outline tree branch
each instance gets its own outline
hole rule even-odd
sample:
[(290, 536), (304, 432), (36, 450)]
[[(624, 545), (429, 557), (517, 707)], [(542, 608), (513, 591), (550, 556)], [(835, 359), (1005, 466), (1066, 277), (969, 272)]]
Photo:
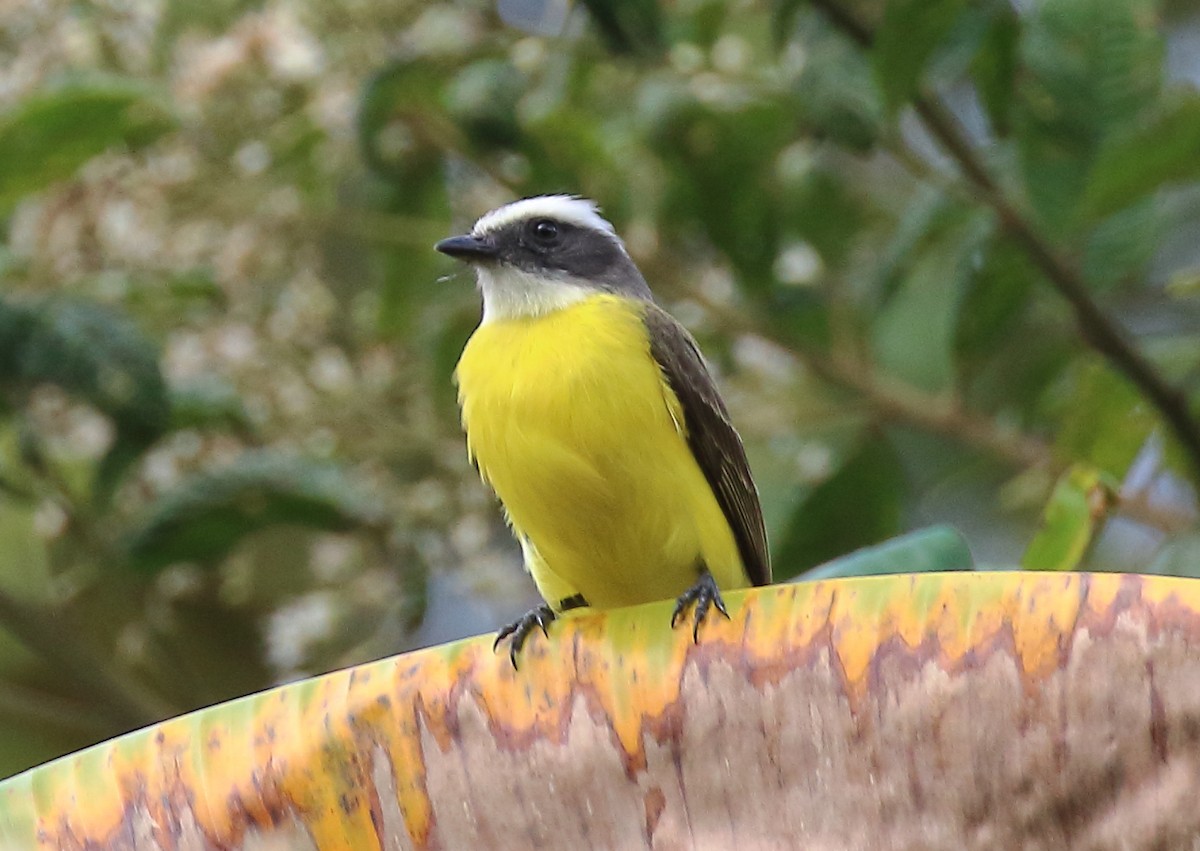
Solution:
[[(1185, 393), (1170, 384), (1137, 348), (1124, 329), (1104, 312), (1093, 299), (1081, 274), (1054, 249), (1022, 214), (994, 180), (953, 115), (936, 97), (920, 92), (913, 100), (914, 109), (928, 131), (954, 161), (980, 201), (993, 209), (1002, 225), (1023, 249), (1050, 284), (1071, 306), (1083, 340), (1138, 388), (1142, 395), (1155, 406), (1188, 455), (1196, 478), (1200, 482), (1200, 420), (1192, 413)], [(819, 9), (847, 36), (864, 48), (872, 47), (873, 35), (869, 28), (835, 0), (809, 0)]]

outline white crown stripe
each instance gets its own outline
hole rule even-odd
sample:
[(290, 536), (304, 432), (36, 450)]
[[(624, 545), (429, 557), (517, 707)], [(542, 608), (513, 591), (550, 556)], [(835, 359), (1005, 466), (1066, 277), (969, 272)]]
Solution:
[(496, 231), (515, 222), (539, 218), (547, 218), (607, 233), (616, 238), (613, 225), (600, 215), (596, 203), (588, 199), (569, 195), (549, 195), (528, 198), (516, 201), (487, 213), (476, 222), (472, 232), (476, 236), (482, 236)]

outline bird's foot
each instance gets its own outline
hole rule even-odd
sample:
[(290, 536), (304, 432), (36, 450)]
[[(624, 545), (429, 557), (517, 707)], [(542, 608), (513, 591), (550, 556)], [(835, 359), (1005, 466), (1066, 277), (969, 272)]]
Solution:
[[(510, 660), (515, 671), (518, 669), (517, 657), (530, 633), (540, 628), (544, 635), (548, 638), (547, 626), (557, 618), (556, 612), (547, 604), (541, 604), (499, 631), (493, 645), (493, 652), (497, 650), (501, 641), (510, 637)], [(586, 607), (588, 603), (582, 594), (575, 594), (560, 601), (558, 605), (559, 613), (578, 608)]]
[(547, 625), (556, 619), (556, 615), (549, 605), (543, 604), (528, 612), (499, 631), (493, 645), (493, 652), (497, 650), (500, 644), (505, 638), (509, 638), (510, 647), (509, 656), (514, 670), (518, 670), (517, 656), (531, 633), (540, 628), (544, 635), (548, 638)]
[(698, 629), (712, 606), (726, 618), (730, 618), (715, 580), (708, 570), (703, 570), (697, 582), (677, 598), (671, 621), (671, 625), (673, 629), (686, 618), (687, 609), (694, 604), (693, 625), (693, 642), (698, 644)]

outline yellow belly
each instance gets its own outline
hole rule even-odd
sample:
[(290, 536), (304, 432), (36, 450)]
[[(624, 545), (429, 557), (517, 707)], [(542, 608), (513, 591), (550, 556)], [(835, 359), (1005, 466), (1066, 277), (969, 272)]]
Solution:
[(526, 563), (543, 597), (552, 605), (579, 593), (594, 607), (614, 607), (677, 596), (694, 583), (701, 565), (707, 566), (722, 589), (748, 585), (731, 529), (687, 444), (681, 408), (651, 356), (638, 302), (608, 295), (600, 295), (540, 317), (494, 321), (477, 328), (455, 370), (468, 448), (485, 480), (500, 499), (526, 554)]

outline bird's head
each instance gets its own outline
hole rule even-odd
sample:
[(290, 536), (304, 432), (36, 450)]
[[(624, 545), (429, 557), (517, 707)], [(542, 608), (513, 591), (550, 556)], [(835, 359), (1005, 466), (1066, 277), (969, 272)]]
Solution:
[(537, 316), (573, 304), (599, 292), (649, 300), (651, 292), (610, 223), (601, 216), (594, 202), (574, 196), (550, 195), (523, 199), (493, 210), (478, 219), (470, 233), (442, 240), (435, 246), (438, 251), (474, 265), (484, 300), (484, 323), (498, 319)]

